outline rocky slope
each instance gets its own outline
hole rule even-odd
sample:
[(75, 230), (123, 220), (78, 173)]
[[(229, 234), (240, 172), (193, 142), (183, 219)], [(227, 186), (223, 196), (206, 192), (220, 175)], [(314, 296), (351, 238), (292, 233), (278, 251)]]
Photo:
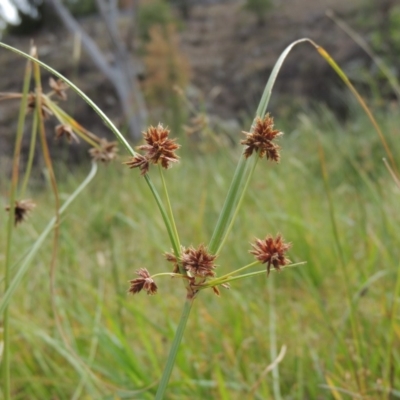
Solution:
[[(243, 10), (242, 1), (233, 1), (216, 4), (194, 6), (189, 19), (182, 24), (183, 28), (180, 33), (182, 48), (192, 67), (192, 85), (204, 95), (209, 112), (217, 114), (226, 119), (239, 119), (244, 115), (251, 115), (276, 60), (285, 47), (294, 40), (308, 36), (326, 49), (339, 64), (350, 70), (355, 65), (354, 61), (364, 60), (366, 55), (324, 14), (328, 8), (332, 8), (346, 20), (353, 22), (365, 0), (326, 0), (322, 1), (300, 0), (277, 0), (275, 8), (268, 14), (263, 25), (259, 25), (255, 16)], [(326, 63), (310, 45), (303, 44), (294, 50), (285, 63), (276, 85), (271, 106), (283, 110), (290, 110), (293, 104), (302, 104), (309, 98), (328, 103), (341, 113), (345, 113), (346, 108), (340, 97), (335, 94), (340, 83)], [(74, 39), (62, 27), (56, 29), (39, 31), (33, 38), (38, 46), (40, 58), (74, 81), (108, 113), (117, 123), (121, 122), (119, 107), (111, 88), (84, 53), (75, 62), (73, 57)], [(4, 50), (0, 50), (0, 91), (20, 91), (25, 61), (17, 56)], [(9, 139), (15, 132), (18, 104), (14, 102), (0, 102), (0, 143), (1, 153), (10, 153), (11, 147)], [(71, 95), (68, 110), (73, 110), (76, 118), (89, 129), (101, 135), (106, 131), (103, 124), (88, 106)], [(107, 45), (102, 24), (95, 16), (81, 21), (84, 27), (105, 49)], [(29, 38), (7, 36), (4, 41), (22, 50), (28, 50)], [(43, 73), (45, 83), (49, 77), (48, 73)]]

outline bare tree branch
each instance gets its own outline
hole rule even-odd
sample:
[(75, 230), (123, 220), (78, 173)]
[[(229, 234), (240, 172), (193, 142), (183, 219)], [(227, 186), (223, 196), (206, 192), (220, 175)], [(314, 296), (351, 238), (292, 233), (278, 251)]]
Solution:
[(75, 34), (79, 34), (81, 38), (83, 46), (84, 46), (87, 52), (97, 67), (108, 79), (113, 80), (113, 72), (111, 67), (107, 63), (102, 53), (95, 42), (91, 39), (89, 35), (83, 30), (76, 20), (62, 3), (60, 0), (46, 0), (54, 9), (61, 20), (69, 31)]
[(97, 67), (113, 85), (124, 113), (126, 120), (128, 121), (130, 133), (133, 139), (138, 139), (143, 128), (145, 127), (147, 118), (147, 111), (143, 96), (137, 81), (137, 75), (135, 66), (130, 57), (119, 35), (116, 21), (117, 15), (116, 1), (110, 0), (108, 7), (105, 0), (96, 0), (101, 14), (113, 45), (115, 65), (111, 66), (97, 45), (81, 27), (69, 11), (60, 0), (44, 0), (51, 5), (68, 30), (74, 34), (78, 33), (81, 37), (83, 46), (94, 63)]

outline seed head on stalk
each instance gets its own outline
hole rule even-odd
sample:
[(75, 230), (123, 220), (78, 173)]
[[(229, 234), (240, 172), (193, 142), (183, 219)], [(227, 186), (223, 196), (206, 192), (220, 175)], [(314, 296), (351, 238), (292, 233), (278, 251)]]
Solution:
[(162, 167), (166, 169), (170, 168), (171, 164), (179, 161), (179, 157), (174, 152), (181, 146), (176, 143), (176, 139), (170, 139), (169, 136), (170, 131), (161, 124), (156, 127), (150, 126), (143, 134), (146, 144), (138, 146), (138, 150), (146, 151), (144, 155), (138, 154), (123, 164), (127, 164), (130, 168), (134, 168), (138, 167), (144, 176), (149, 171), (149, 164), (161, 164)]
[(246, 135), (246, 139), (242, 140), (241, 144), (247, 146), (244, 155), (247, 158), (251, 156), (253, 152), (257, 152), (260, 158), (265, 157), (279, 163), (280, 157), (280, 152), (279, 154), (280, 147), (272, 141), (282, 135), (284, 133), (274, 129), (274, 122), (272, 117), (268, 114), (262, 119), (257, 117), (253, 130), (250, 132), (242, 132)]
[(285, 254), (290, 247), (291, 247), (291, 243), (285, 243), (282, 237), (279, 233), (274, 239), (270, 234), (264, 240), (256, 239), (254, 244), (252, 244), (253, 250), (250, 251), (251, 254), (255, 255), (255, 258), (262, 263), (267, 263), (267, 274), (269, 275), (271, 267), (271, 264), (276, 270), (280, 270), (280, 267), (288, 264), (291, 262), (289, 259), (285, 258)]

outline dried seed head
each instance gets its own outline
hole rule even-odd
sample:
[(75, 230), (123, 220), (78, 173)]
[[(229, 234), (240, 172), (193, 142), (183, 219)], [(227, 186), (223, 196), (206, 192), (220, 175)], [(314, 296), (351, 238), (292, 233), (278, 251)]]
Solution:
[(217, 256), (212, 254), (208, 253), (207, 249), (204, 245), (200, 245), (197, 250), (193, 247), (186, 248), (182, 248), (182, 251), (180, 261), (182, 263), (182, 267), (190, 274), (195, 277), (199, 277), (203, 278), (216, 276), (214, 271), (215, 267), (214, 262)]
[(280, 158), (280, 154), (279, 153), (280, 147), (272, 142), (276, 138), (284, 134), (278, 130), (273, 130), (274, 122), (272, 117), (268, 113), (264, 119), (257, 117), (254, 129), (250, 132), (242, 132), (246, 135), (246, 139), (241, 141), (242, 144), (247, 146), (244, 154), (246, 158), (250, 157), (254, 151), (257, 152), (260, 158), (266, 157), (274, 161), (279, 162)]
[(148, 159), (144, 156), (137, 154), (137, 155), (133, 157), (129, 160), (123, 164), (128, 165), (131, 169), (138, 167), (141, 171), (141, 175), (145, 175), (148, 172), (149, 168), (149, 163)]
[[(28, 199), (25, 200), (15, 201), (14, 216), (14, 221), (15, 225), (17, 225), (27, 219), (29, 212), (33, 210), (36, 206), (36, 205), (32, 200)], [(10, 211), (10, 206), (6, 206), (6, 211)]]
[(117, 150), (118, 152), (117, 146), (117, 142), (109, 142), (105, 139), (101, 139), (99, 145), (99, 147), (93, 147), (93, 148), (89, 150), (89, 153), (93, 159), (93, 160), (98, 161), (100, 161), (106, 163), (112, 161), (116, 156)]
[(66, 91), (69, 87), (66, 83), (59, 79), (57, 81), (51, 77), (50, 76), (49, 82), (49, 86), (51, 87), (53, 91), (60, 99), (65, 100), (67, 99), (67, 96)]
[[(36, 108), (36, 94), (32, 92), (28, 94), (27, 99), (27, 111), (29, 112), (33, 112)], [(53, 115), (53, 113), (50, 108), (47, 107), (44, 99), (42, 96), (41, 101), (41, 112), (43, 119), (48, 119), (49, 117)]]
[(65, 124), (61, 124), (56, 126), (55, 130), (56, 134), (56, 139), (58, 139), (64, 136), (66, 137), (69, 143), (74, 142), (79, 143), (79, 139), (78, 137), (73, 131), (71, 126)]
[(168, 129), (164, 128), (162, 124), (158, 124), (157, 127), (150, 126), (147, 131), (142, 133), (147, 144), (138, 147), (138, 149), (146, 151), (145, 157), (147, 158), (149, 162), (156, 164), (160, 163), (162, 167), (166, 169), (170, 167), (170, 164), (174, 162), (178, 162), (179, 158), (174, 152), (181, 146), (175, 143), (175, 139), (169, 139), (168, 136), (170, 131)]
[(267, 273), (270, 273), (271, 264), (276, 270), (280, 270), (280, 267), (289, 264), (291, 261), (285, 257), (285, 252), (291, 247), (291, 243), (284, 243), (282, 236), (279, 234), (274, 238), (269, 234), (264, 240), (256, 239), (254, 244), (252, 244), (253, 250), (250, 251), (251, 254), (255, 255), (255, 258), (262, 263), (267, 263)]
[(131, 285), (129, 289), (129, 293), (135, 294), (140, 292), (143, 288), (147, 293), (148, 295), (152, 295), (157, 293), (157, 286), (147, 270), (148, 269), (142, 268), (141, 268), (135, 272), (140, 277), (130, 281)]

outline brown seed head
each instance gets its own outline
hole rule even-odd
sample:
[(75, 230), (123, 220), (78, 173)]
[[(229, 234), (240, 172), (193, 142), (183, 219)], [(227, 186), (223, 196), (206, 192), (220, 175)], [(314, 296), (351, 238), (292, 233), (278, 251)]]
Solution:
[(61, 124), (56, 126), (55, 130), (56, 134), (56, 139), (58, 139), (64, 136), (66, 137), (69, 143), (74, 142), (79, 143), (79, 139), (78, 137), (73, 131), (71, 126), (65, 124)]
[(162, 126), (163, 125), (159, 123), (157, 127), (150, 126), (147, 131), (142, 133), (147, 144), (138, 147), (138, 149), (146, 151), (145, 157), (147, 158), (149, 162), (156, 164), (160, 163), (164, 169), (169, 168), (171, 163), (178, 162), (179, 158), (174, 152), (181, 146), (175, 143), (175, 139), (169, 139), (168, 136), (170, 131)]
[[(27, 219), (29, 212), (33, 210), (36, 206), (36, 205), (32, 200), (28, 199), (25, 200), (15, 201), (14, 216), (14, 221), (15, 225), (17, 225)], [(10, 206), (6, 206), (6, 211), (10, 211)]]
[(57, 81), (51, 77), (50, 76), (49, 83), (49, 84), (53, 91), (60, 99), (65, 100), (67, 99), (67, 96), (66, 91), (69, 87), (66, 83), (59, 79)]
[(140, 277), (130, 281), (131, 285), (128, 292), (134, 294), (139, 293), (143, 288), (147, 293), (148, 295), (152, 295), (157, 293), (157, 286), (147, 270), (148, 269), (142, 268), (141, 268), (135, 272)]
[(275, 269), (280, 270), (280, 266), (284, 266), (291, 262), (289, 259), (285, 258), (285, 254), (287, 250), (291, 247), (291, 243), (284, 243), (282, 236), (279, 234), (274, 238), (269, 234), (264, 240), (256, 239), (254, 244), (252, 244), (253, 250), (250, 251), (251, 254), (254, 254), (256, 259), (262, 263), (267, 263), (267, 273), (270, 273), (271, 264)]
[(247, 146), (244, 154), (246, 158), (250, 157), (254, 151), (257, 152), (260, 158), (266, 157), (279, 163), (280, 157), (279, 151), (280, 147), (272, 142), (276, 138), (284, 134), (278, 130), (273, 130), (274, 122), (272, 117), (268, 113), (264, 119), (257, 117), (254, 129), (250, 132), (242, 132), (246, 135), (246, 139), (241, 141), (242, 144)]
[(216, 276), (214, 271), (215, 267), (214, 262), (217, 256), (212, 254), (208, 253), (207, 249), (204, 245), (200, 245), (197, 250), (193, 247), (186, 248), (182, 248), (181, 258), (180, 260), (184, 269), (193, 276), (203, 278)]
[(131, 169), (138, 167), (141, 171), (141, 175), (145, 175), (148, 172), (149, 168), (149, 163), (148, 159), (145, 156), (138, 154), (137, 155), (133, 157), (129, 160), (123, 164), (128, 165)]
[(117, 150), (118, 152), (117, 146), (117, 142), (109, 142), (105, 139), (101, 139), (99, 145), (99, 147), (94, 147), (89, 150), (89, 153), (93, 159), (93, 160), (98, 161), (100, 161), (106, 163), (112, 161), (116, 156)]

